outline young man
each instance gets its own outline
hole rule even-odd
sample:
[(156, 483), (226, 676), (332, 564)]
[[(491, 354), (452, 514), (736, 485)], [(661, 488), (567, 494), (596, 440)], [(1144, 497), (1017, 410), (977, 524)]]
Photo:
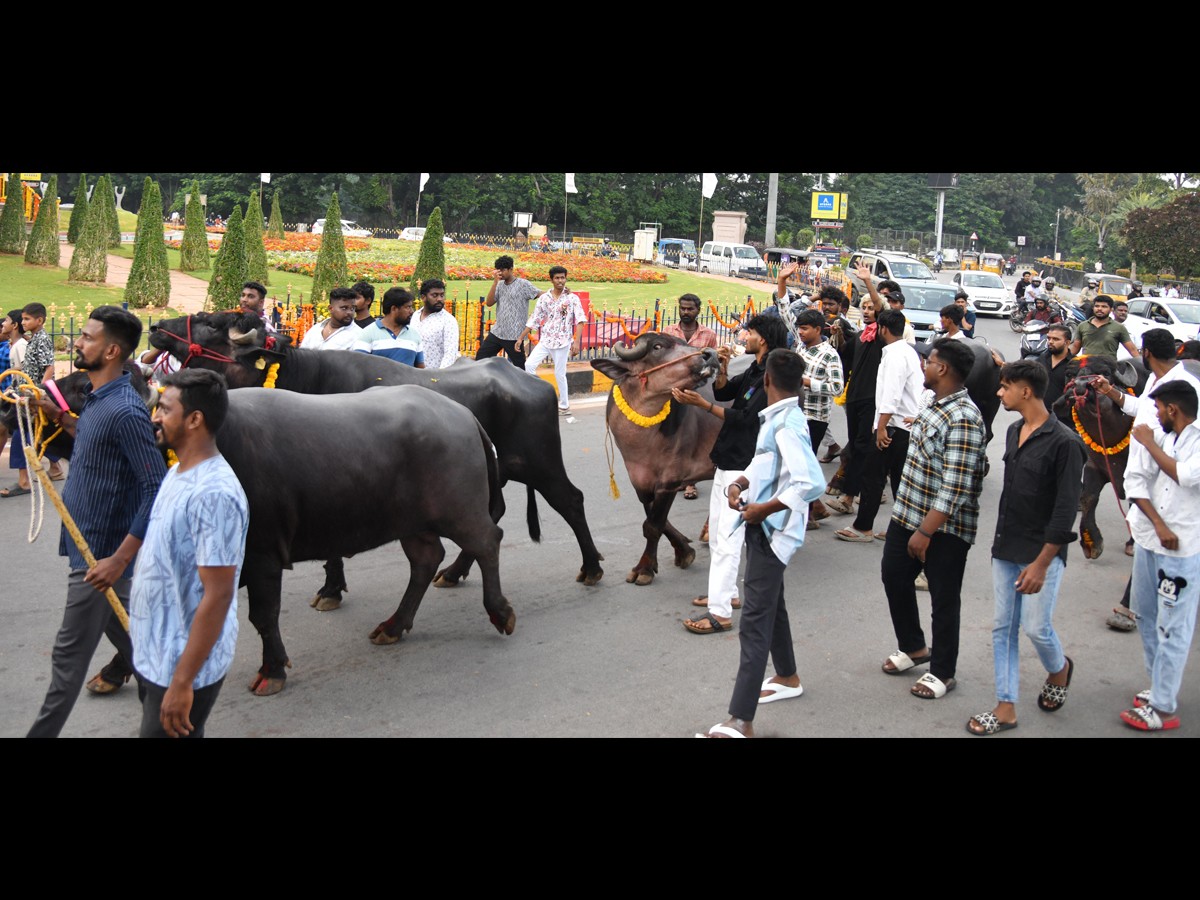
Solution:
[(739, 517), (727, 507), (725, 492), (729, 485), (744, 474), (752, 459), (759, 427), (759, 414), (768, 404), (764, 384), (766, 357), (771, 350), (786, 347), (787, 331), (780, 317), (758, 314), (746, 321), (746, 351), (755, 357), (746, 371), (730, 379), (726, 371), (731, 354), (730, 347), (719, 347), (720, 371), (712, 384), (715, 400), (734, 400), (730, 408), (717, 406), (693, 390), (673, 389), (672, 396), (678, 402), (696, 406), (724, 422), (709, 455), (716, 467), (710, 500), (709, 523), (710, 564), (707, 595), (692, 599), (692, 606), (708, 607), (708, 613), (684, 621), (684, 627), (695, 634), (712, 634), (728, 630), (732, 624), (732, 612), (738, 592), (737, 577), (745, 529), (735, 528)]
[(515, 276), (513, 258), (506, 255), (496, 259), (494, 280), (485, 300), (486, 306), (497, 306), (495, 321), (475, 356), (477, 360), (494, 357), (502, 350), (515, 366), (523, 369), (526, 357), (518, 341), (529, 315), (529, 301), (539, 297), (542, 292), (527, 280)]
[(1113, 307), (1113, 317), (1115, 322), (1122, 325), (1128, 317), (1129, 313), (1128, 303), (1123, 300), (1118, 300)]
[(239, 301), (242, 312), (247, 315), (255, 315), (261, 320), (266, 333), (275, 333), (276, 329), (270, 322), (265, 313), (265, 304), (267, 293), (266, 287), (256, 281), (247, 281), (243, 286)]
[(539, 342), (526, 360), (525, 371), (536, 377), (536, 369), (547, 356), (552, 356), (558, 390), (558, 407), (562, 415), (569, 415), (569, 397), (567, 388), (566, 369), (568, 357), (579, 352), (581, 331), (586, 317), (580, 299), (566, 287), (568, 273), (565, 267), (556, 265), (548, 271), (553, 287), (539, 297), (533, 313), (517, 340), (521, 344), (531, 329), (539, 329)]
[(385, 293), (382, 302), (382, 317), (370, 326), (358, 332), (353, 349), (358, 352), (372, 353), (400, 363), (418, 368), (425, 368), (424, 356), (422, 350), (420, 333), (410, 326), (414, 311), (414, 300), (410, 292), (400, 287), (393, 287)]
[(123, 604), (128, 605), (134, 558), (145, 537), (153, 503), (166, 467), (155, 443), (149, 413), (122, 366), (139, 343), (142, 325), (135, 315), (111, 305), (95, 308), (75, 342), (75, 367), (88, 373), (89, 387), (78, 419), (62, 413), (52, 399), (43, 398), (42, 408), (75, 437), (71, 469), (61, 497), (98, 563), (90, 569), (63, 525), (58, 554), (68, 557), (70, 569), (66, 609), (52, 653), (51, 682), (42, 708), (28, 736), (51, 737), (58, 736), (83, 686), (87, 667), (103, 633), (118, 649), (118, 657), (96, 678), (123, 684), (131, 671), (132, 650), (129, 637), (110, 607), (103, 591), (111, 586)]
[(1033, 274), (1030, 270), (1026, 270), (1022, 272), (1021, 279), (1017, 281), (1014, 291), (1018, 303), (1022, 302), (1024, 294), (1030, 285)]
[(309, 328), (300, 344), (300, 349), (313, 350), (353, 350), (361, 331), (354, 323), (355, 304), (358, 296), (352, 288), (335, 288), (330, 293), (329, 303), (330, 313), (329, 318)]
[(964, 316), (961, 327), (967, 338), (974, 339), (975, 326), (977, 319), (976, 313), (969, 308), (969, 298), (967, 293), (960, 289), (956, 294), (954, 300), (955, 304), (963, 311)]
[(888, 310), (899, 312), (903, 319), (904, 325), (902, 336), (903, 341), (914, 347), (916, 342), (914, 329), (904, 314), (906, 300), (903, 294), (898, 290), (888, 292), (882, 295), (886, 301)]
[(459, 358), (459, 326), (454, 316), (445, 310), (446, 294), (445, 283), (439, 279), (427, 279), (421, 284), (419, 294), (423, 305), (412, 320), (414, 328), (421, 334), (421, 344), (427, 367), (433, 369), (447, 368)]
[(1048, 379), (1046, 370), (1032, 359), (1004, 364), (998, 393), (1005, 409), (1022, 417), (1007, 429), (1003, 487), (992, 553), (994, 604), (993, 644), (997, 705), (990, 711), (971, 717), (966, 726), (970, 734), (989, 735), (1016, 727), (1019, 678), (1019, 633), (1022, 628), (1031, 640), (1048, 675), (1037, 701), (1042, 710), (1053, 713), (1065, 704), (1074, 668), (1054, 629), (1052, 617), (1066, 563), (1067, 545), (1078, 537), (1072, 530), (1082, 489), (1082, 472), (1085, 459), (1084, 444), (1074, 431), (1049, 413), (1043, 400)]
[[(923, 663), (930, 663), (930, 671), (911, 687), (911, 694), (923, 699), (939, 699), (955, 687), (961, 603), (961, 585), (968, 553), (977, 533), (987, 433), (980, 413), (963, 387), (975, 359), (972, 350), (958, 341), (943, 340), (934, 345), (925, 368), (924, 387), (934, 390), (933, 402), (921, 410), (912, 428), (909, 449), (883, 551), (881, 573), (899, 649), (885, 660), (881, 670), (895, 676)], [(926, 644), (916, 600), (914, 579), (924, 566), (932, 603), (933, 648)]]
[(924, 386), (920, 359), (915, 349), (903, 340), (904, 317), (897, 309), (881, 311), (878, 321), (878, 335), (884, 346), (875, 386), (875, 413), (872, 425), (874, 436), (864, 467), (862, 495), (857, 515), (851, 526), (839, 530), (834, 534), (839, 540), (869, 544), (875, 539), (874, 524), (884, 487), (889, 480), (893, 496), (897, 494), (905, 460), (908, 452), (910, 423), (917, 418)]
[(1170, 299), (1178, 299), (1180, 295), (1176, 285), (1172, 284), (1166, 290), (1163, 297)]
[[(697, 322), (701, 300), (697, 295), (688, 293), (681, 296), (678, 301), (679, 323), (663, 327), (661, 332), (679, 338), (689, 345), (698, 349), (711, 348), (715, 349), (718, 344), (718, 338), (714, 330), (702, 325)], [(695, 484), (687, 484), (683, 494), (686, 500), (697, 500), (698, 494)]]
[(1094, 299), (1092, 318), (1080, 324), (1076, 332), (1076, 339), (1072, 346), (1072, 355), (1078, 355), (1082, 351), (1084, 355), (1106, 356), (1115, 359), (1118, 346), (1124, 346), (1131, 356), (1137, 358), (1138, 352), (1125, 326), (1110, 319), (1111, 299), (1105, 294)]
[(943, 337), (939, 339), (965, 340), (967, 335), (962, 331), (963, 311), (957, 304), (950, 304), (940, 309), (940, 318), (941, 328), (944, 333)]
[[(797, 404), (805, 370), (804, 359), (785, 349), (775, 349), (767, 357), (764, 385), (768, 406), (761, 412), (753, 459), (747, 471), (730, 484), (726, 505), (739, 519), (747, 550), (746, 599), (739, 635), (741, 658), (729, 708), (730, 720), (709, 730), (708, 737), (751, 737), (757, 705), (800, 696), (804, 693), (798, 675), (784, 593), (783, 575), (794, 553), (804, 543), (808, 500), (815, 499), (824, 479), (814, 454), (804, 412)], [(768, 652), (775, 667), (775, 676), (763, 682)]]
[[(53, 341), (44, 329), (47, 310), (42, 303), (29, 303), (21, 312), (21, 326), (26, 335), (27, 342), (21, 364), (21, 371), (39, 387), (43, 381), (54, 377), (54, 348)], [(12, 441), (10, 452), (10, 469), (17, 469), (18, 481), (0, 492), (0, 498), (16, 497), (29, 493), (31, 488), (30, 477), (24, 452), (24, 446), (19, 439)], [(52, 480), (59, 481), (65, 476), (58, 457), (47, 453), (47, 459), (52, 463), (49, 470)]]
[(1090, 317), (1090, 305), (1098, 294), (1099, 282), (1096, 278), (1089, 276), (1086, 280), (1086, 286), (1084, 290), (1080, 292), (1074, 305), (1078, 308), (1083, 309)]
[(366, 328), (374, 324), (375, 320), (372, 310), (375, 298), (375, 288), (369, 283), (361, 280), (350, 288), (355, 293), (354, 310), (354, 324), (360, 328)]
[(1064, 393), (1067, 374), (1067, 363), (1071, 358), (1070, 353), (1071, 331), (1068, 326), (1060, 323), (1050, 325), (1047, 331), (1047, 346), (1043, 351), (1032, 358), (1046, 369), (1048, 376), (1048, 383), (1043, 396), (1044, 404), (1048, 411)]
[(1161, 384), (1149, 394), (1154, 401), (1159, 430), (1145, 425), (1134, 426), (1133, 437), (1145, 452), (1131, 457), (1125, 473), (1125, 493), (1134, 506), (1127, 516), (1136, 544), (1132, 584), (1132, 604), (1143, 643), (1144, 659), (1151, 687), (1136, 694), (1133, 707), (1119, 714), (1125, 723), (1144, 732), (1178, 728), (1177, 701), (1194, 631), (1200, 587), (1200, 427), (1196, 425), (1198, 393), (1191, 383), (1178, 379)]
[[(188, 369), (163, 377), (160, 397), (153, 418), (160, 448), (173, 450), (179, 461), (166, 475), (157, 496), (135, 571), (130, 612), (130, 633), (143, 710), (139, 737), (203, 737), (205, 724), (233, 659), (238, 627), (236, 594), (245, 548), (249, 517), (247, 498), (235, 474), (216, 447), (216, 436), (228, 412), (227, 389), (222, 375), (202, 369)], [(347, 307), (352, 310), (352, 299), (346, 298)]]
[(1036, 298), (1034, 307), (1027, 313), (1023, 321), (1026, 324), (1036, 321), (1046, 322), (1048, 324), (1058, 324), (1062, 323), (1062, 317), (1057, 311), (1050, 308), (1045, 297)]
[[(802, 407), (806, 415), (814, 453), (821, 447), (828, 433), (829, 421), (835, 398), (841, 394), (844, 386), (844, 379), (840, 355), (822, 335), (826, 322), (823, 313), (814, 308), (801, 313), (795, 320), (801, 343), (796, 349), (805, 362)], [(820, 526), (819, 521), (831, 515), (819, 498), (810, 504), (808, 530), (817, 530)]]

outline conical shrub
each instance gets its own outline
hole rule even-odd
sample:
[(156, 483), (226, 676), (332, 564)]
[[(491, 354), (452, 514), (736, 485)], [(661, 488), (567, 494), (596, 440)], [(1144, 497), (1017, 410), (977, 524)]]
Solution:
[(6, 188), (6, 201), (3, 211), (0, 215), (0, 253), (15, 254), (23, 254), (26, 243), (26, 234), (24, 220), (23, 197), (23, 187), (19, 177), (19, 173), (13, 172), (9, 176)]
[(98, 193), (105, 215), (108, 247), (119, 247), (121, 243), (121, 230), (116, 208), (113, 184), (110, 176), (104, 175), (98, 182), (93, 192), (92, 203), (96, 202)]
[(435, 207), (429, 218), (419, 253), (418, 259), (410, 285), (410, 289), (415, 296), (418, 292), (420, 284), (425, 280), (432, 278), (445, 280), (444, 227), (440, 207)]
[(170, 278), (164, 237), (161, 192), (158, 184), (146, 177), (135, 240), (134, 257), (124, 296), (126, 302), (131, 308), (165, 307), (169, 299), (170, 289)]
[(68, 228), (67, 239), (69, 244), (76, 245), (85, 227), (88, 208), (87, 185), (87, 176), (85, 172), (81, 176), (75, 192), (74, 203)]
[[(107, 274), (107, 223), (102, 205), (98, 203), (90, 203), (86, 208), (83, 229), (76, 244), (69, 269), (69, 280), (73, 282), (105, 283)], [(72, 215), (72, 224), (78, 212), (78, 205)]]
[(184, 236), (181, 245), (181, 255), (180, 270), (184, 272), (209, 270), (210, 266), (210, 254), (205, 226), (205, 219), (203, 207), (201, 203), (198, 181), (194, 180), (190, 192), (190, 198), (186, 204)]
[(262, 209), (258, 192), (256, 189), (251, 193), (244, 226), (248, 280), (257, 281), (265, 286), (269, 284), (269, 279), (266, 253), (263, 241), (264, 230)]
[(311, 301), (315, 306), (328, 302), (329, 293), (334, 288), (348, 285), (349, 281), (347, 259), (341, 225), (340, 208), (337, 192), (334, 192), (327, 209), (320, 248), (315, 268), (313, 289)]
[(57, 174), (51, 176), (25, 250), (25, 263), (44, 266), (57, 266), (60, 258), (60, 250), (58, 232)]
[(281, 240), (286, 238), (281, 209), (281, 192), (277, 189), (273, 196), (272, 211), (267, 232), (268, 237)]
[(246, 280), (247, 264), (245, 249), (243, 216), (239, 205), (235, 204), (234, 209), (226, 224), (226, 230), (217, 259), (214, 264), (212, 281), (210, 283), (209, 296), (213, 309), (218, 311), (238, 308), (242, 286)]

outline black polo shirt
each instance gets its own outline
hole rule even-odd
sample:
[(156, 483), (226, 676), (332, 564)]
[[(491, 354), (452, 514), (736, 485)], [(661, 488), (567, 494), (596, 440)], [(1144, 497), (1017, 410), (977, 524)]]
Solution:
[(753, 458), (760, 423), (759, 413), (767, 407), (767, 392), (763, 384), (765, 369), (754, 359), (746, 371), (735, 377), (728, 379), (724, 387), (713, 389), (714, 398), (721, 401), (734, 400), (732, 407), (725, 409), (723, 424), (709, 457), (719, 469), (729, 471), (741, 471), (746, 469)]
[(1047, 369), (1049, 380), (1044, 396), (1044, 404), (1048, 410), (1052, 407), (1055, 401), (1061, 397), (1065, 389), (1068, 362), (1072, 359), (1069, 352), (1062, 362), (1055, 365), (1051, 356), (1051, 352), (1048, 348), (1032, 357)]
[(881, 362), (883, 343), (877, 331), (873, 339), (865, 342), (861, 340), (862, 331), (855, 336), (853, 361), (850, 371), (846, 373), (849, 384), (846, 395), (847, 403), (858, 402), (869, 402), (874, 405), (876, 379)]
[(1082, 488), (1082, 472), (1085, 460), (1085, 446), (1078, 434), (1051, 415), (1041, 426), (1030, 435), (1023, 446), (1018, 446), (1024, 419), (1019, 419), (1009, 426), (1006, 439), (1004, 478), (992, 554), (993, 558), (1024, 564), (1033, 563), (1046, 543), (1061, 544), (1058, 556), (1065, 564), (1068, 544), (1076, 540), (1077, 534), (1073, 530)]

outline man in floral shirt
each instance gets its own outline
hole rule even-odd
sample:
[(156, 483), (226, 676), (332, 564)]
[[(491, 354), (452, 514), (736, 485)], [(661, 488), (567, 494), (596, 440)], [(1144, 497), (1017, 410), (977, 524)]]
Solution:
[(459, 358), (459, 326), (454, 316), (445, 310), (446, 291), (444, 282), (438, 279), (427, 279), (421, 284), (420, 293), (422, 308), (413, 316), (412, 325), (421, 334), (421, 345), (425, 355), (425, 366), (430, 369), (447, 368)]
[(558, 389), (558, 407), (564, 416), (569, 410), (566, 376), (566, 367), (568, 356), (579, 352), (581, 334), (585, 316), (579, 297), (566, 288), (567, 268), (557, 265), (548, 270), (553, 287), (538, 298), (535, 309), (517, 343), (521, 344), (531, 329), (539, 329), (539, 342), (527, 359), (525, 370), (534, 376), (541, 362), (549, 355), (553, 358)]

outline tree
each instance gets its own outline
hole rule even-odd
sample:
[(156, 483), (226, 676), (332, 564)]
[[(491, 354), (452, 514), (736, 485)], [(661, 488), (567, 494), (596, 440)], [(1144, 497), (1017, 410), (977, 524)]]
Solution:
[(44, 266), (57, 266), (60, 258), (60, 250), (58, 232), (57, 175), (51, 175), (25, 250), (25, 263)]
[(10, 174), (6, 188), (6, 202), (0, 218), (0, 252), (10, 254), (22, 254), (25, 248), (26, 238), (23, 204), (23, 186), (18, 173), (14, 172)]
[(796, 249), (806, 249), (814, 244), (815, 232), (813, 228), (802, 228), (797, 230), (794, 237)]
[[(1130, 214), (1134, 211), (1140, 209), (1156, 209), (1164, 205), (1169, 199), (1165, 194), (1143, 190), (1134, 190), (1119, 202), (1116, 209), (1116, 217), (1117, 223), (1112, 236), (1124, 243), (1122, 227)], [(1136, 279), (1137, 257), (1131, 252), (1131, 277)]]
[(1096, 235), (1098, 258), (1102, 266), (1106, 243), (1110, 232), (1119, 222), (1117, 209), (1121, 201), (1132, 189), (1137, 182), (1137, 176), (1125, 173), (1081, 173), (1076, 175), (1076, 180), (1082, 190), (1077, 208), (1068, 209), (1068, 215), (1089, 232)]
[(247, 264), (244, 233), (243, 218), (240, 206), (235, 205), (226, 226), (226, 231), (221, 242), (221, 247), (213, 268), (213, 277), (210, 285), (209, 294), (213, 309), (218, 311), (238, 308), (242, 286), (246, 280)]
[(76, 245), (86, 223), (88, 208), (88, 200), (86, 186), (87, 175), (83, 173), (75, 190), (74, 203), (71, 215), (71, 220), (68, 227), (67, 239), (72, 245)]
[(428, 279), (434, 278), (444, 280), (446, 276), (444, 246), (443, 240), (444, 232), (442, 215), (440, 207), (435, 207), (429, 218), (423, 238), (413, 276), (410, 282), (410, 288), (413, 294), (417, 294), (421, 283)]
[(1190, 192), (1181, 195), (1169, 203), (1155, 209), (1145, 208), (1134, 209), (1127, 216), (1120, 231), (1135, 260), (1159, 271), (1173, 271), (1178, 277), (1192, 277), (1200, 272), (1200, 247), (1194, 238), (1200, 228), (1200, 195)]
[(315, 305), (327, 302), (330, 291), (336, 287), (348, 286), (349, 278), (344, 239), (341, 227), (341, 211), (336, 190), (332, 196), (326, 211), (322, 238), (314, 273), (314, 282), (311, 302)]
[(205, 224), (204, 210), (200, 200), (199, 181), (193, 180), (190, 196), (185, 208), (185, 226), (181, 249), (180, 271), (186, 272), (208, 270), (210, 266), (210, 255)]
[(116, 209), (114, 190), (111, 178), (106, 174), (99, 179), (94, 189), (91, 202), (96, 203), (98, 198), (105, 213), (105, 218), (107, 229), (108, 247), (121, 247), (121, 230)]
[(166, 307), (170, 292), (170, 278), (163, 229), (162, 200), (159, 185), (146, 176), (142, 197), (142, 204), (139, 210), (133, 260), (124, 296), (127, 303), (131, 308)]
[(281, 209), (281, 191), (277, 189), (273, 195), (272, 210), (267, 235), (272, 238), (282, 240), (286, 238)]
[[(69, 281), (103, 284), (106, 280), (107, 270), (108, 229), (103, 206), (98, 201), (86, 205), (82, 231), (79, 235), (70, 264), (68, 277)], [(79, 210), (78, 204), (72, 216), (72, 225)]]
[(269, 284), (269, 277), (266, 253), (263, 241), (264, 230), (262, 210), (258, 190), (251, 191), (244, 227), (247, 263), (247, 279), (259, 282), (265, 286)]

